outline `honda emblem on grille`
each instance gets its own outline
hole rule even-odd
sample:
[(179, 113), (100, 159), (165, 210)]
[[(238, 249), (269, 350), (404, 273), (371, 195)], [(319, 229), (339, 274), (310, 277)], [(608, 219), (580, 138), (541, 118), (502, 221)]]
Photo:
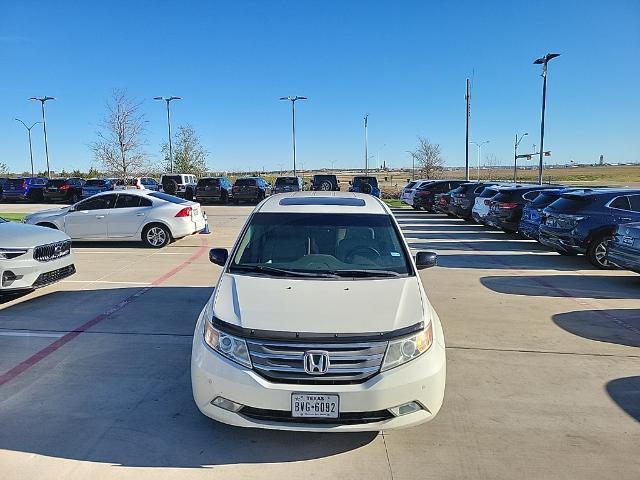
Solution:
[(305, 351), (303, 359), (305, 372), (311, 375), (322, 375), (327, 373), (330, 367), (329, 352), (318, 350), (313, 350), (309, 351)]

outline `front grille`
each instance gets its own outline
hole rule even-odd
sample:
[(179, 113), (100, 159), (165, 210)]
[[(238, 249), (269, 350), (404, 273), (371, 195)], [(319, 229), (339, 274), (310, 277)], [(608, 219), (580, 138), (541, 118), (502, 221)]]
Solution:
[(71, 250), (71, 239), (54, 243), (35, 247), (33, 255), (34, 259), (41, 262), (47, 262), (69, 255)]
[[(254, 369), (257, 373), (273, 382), (303, 384), (339, 384), (362, 383), (379, 372), (387, 346), (387, 341), (381, 341), (350, 343), (310, 343), (252, 339), (247, 341)], [(305, 372), (304, 365), (304, 353), (311, 350), (327, 351), (329, 355), (329, 369), (324, 375), (312, 375)]]
[(41, 274), (36, 280), (32, 286), (34, 288), (39, 288), (56, 282), (75, 274), (76, 270), (73, 264), (66, 267), (61, 268), (53, 271)]
[(254, 420), (292, 423), (301, 424), (323, 424), (342, 425), (372, 423), (383, 421), (393, 418), (393, 416), (388, 410), (384, 410), (365, 412), (341, 412), (338, 418), (304, 418), (292, 417), (291, 411), (261, 409), (252, 407), (245, 406), (238, 412), (242, 415)]

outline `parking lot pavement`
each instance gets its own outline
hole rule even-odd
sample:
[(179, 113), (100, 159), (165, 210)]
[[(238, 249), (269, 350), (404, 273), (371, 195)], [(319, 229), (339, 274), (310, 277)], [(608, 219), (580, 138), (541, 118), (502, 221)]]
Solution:
[(619, 271), (594, 271), (583, 258), (558, 256), (532, 242), (446, 217), (403, 210), (395, 213), (412, 248), (438, 251), (439, 266), (421, 273), (430, 298), (442, 320), (447, 339), (448, 379), (444, 406), (434, 421), (412, 429), (374, 434), (308, 434), (240, 429), (216, 423), (200, 415), (192, 400), (189, 375), (190, 343), (195, 319), (212, 290), (220, 269), (207, 261), (207, 249), (213, 246), (230, 247), (251, 208), (206, 206), (213, 234), (187, 237), (158, 252), (130, 244), (76, 244), (78, 273), (68, 280), (0, 305), (0, 479), (37, 478), (313, 478), (414, 479), (419, 478), (636, 479), (640, 470), (640, 275)]

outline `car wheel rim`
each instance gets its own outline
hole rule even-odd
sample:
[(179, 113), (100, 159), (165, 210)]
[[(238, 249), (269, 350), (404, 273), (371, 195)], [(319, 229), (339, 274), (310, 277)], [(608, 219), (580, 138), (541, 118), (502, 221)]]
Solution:
[(166, 240), (166, 232), (162, 228), (158, 227), (154, 227), (148, 230), (147, 237), (147, 241), (153, 246), (160, 246), (164, 244)]
[(601, 242), (596, 245), (594, 252), (594, 255), (596, 260), (600, 265), (605, 266), (610, 265), (606, 258), (607, 251), (607, 247), (606, 242)]

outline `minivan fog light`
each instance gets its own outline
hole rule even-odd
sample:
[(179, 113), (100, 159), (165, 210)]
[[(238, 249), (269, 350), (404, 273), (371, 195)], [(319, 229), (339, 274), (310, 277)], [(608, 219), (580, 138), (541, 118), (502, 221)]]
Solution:
[(421, 405), (416, 402), (411, 402), (394, 407), (388, 409), (393, 415), (397, 417), (416, 412), (422, 409)]
[(213, 400), (210, 403), (215, 406), (219, 407), (225, 410), (232, 412), (237, 412), (242, 409), (244, 405), (234, 402), (223, 397), (218, 396)]

